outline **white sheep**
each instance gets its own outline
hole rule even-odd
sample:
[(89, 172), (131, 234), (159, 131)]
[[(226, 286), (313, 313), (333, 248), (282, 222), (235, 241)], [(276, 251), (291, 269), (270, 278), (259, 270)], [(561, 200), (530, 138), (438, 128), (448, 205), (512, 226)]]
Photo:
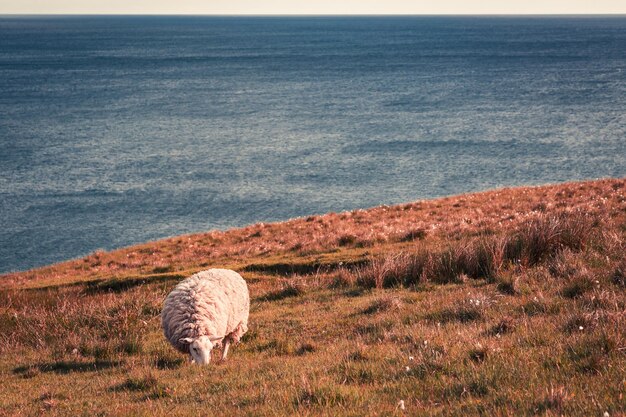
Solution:
[(239, 274), (231, 270), (219, 269), (210, 269), (193, 275), (179, 283), (165, 299), (162, 314), (162, 325), (165, 336), (172, 345), (181, 352), (190, 354), (196, 364), (208, 364), (211, 359), (211, 350), (221, 342), (223, 345), (222, 360), (226, 360), (229, 344), (238, 342), (248, 329), (247, 325), (249, 313), (249, 292), (245, 281)]

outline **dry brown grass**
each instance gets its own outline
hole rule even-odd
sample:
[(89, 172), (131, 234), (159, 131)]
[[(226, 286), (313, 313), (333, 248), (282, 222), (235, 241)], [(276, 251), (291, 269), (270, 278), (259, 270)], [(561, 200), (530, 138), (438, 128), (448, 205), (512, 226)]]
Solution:
[[(626, 288), (624, 284), (626, 228), (625, 180), (604, 180), (591, 182), (506, 190), (301, 219), (283, 223), (181, 237), (107, 253), (99, 252), (86, 258), (28, 272), (3, 275), (0, 296), (0, 373), (2, 380), (0, 415), (198, 415), (214, 409), (234, 415), (504, 415), (623, 415), (626, 393)], [(168, 345), (161, 334), (159, 316), (163, 298), (182, 277), (207, 265), (237, 268), (247, 280), (253, 297), (249, 332), (225, 364), (197, 368)]]
[[(276, 256), (288, 257), (313, 255), (339, 249), (346, 251), (359, 249), (365, 251), (382, 246), (410, 244), (417, 241), (427, 242), (465, 239), (466, 237), (493, 233), (503, 229), (513, 230), (541, 213), (577, 212), (601, 218), (619, 215), (626, 206), (626, 182), (623, 178), (536, 187), (511, 188), (392, 206), (384, 206), (368, 209), (299, 218), (280, 223), (266, 224), (262, 223), (223, 232), (218, 231), (175, 237), (109, 252), (97, 252), (84, 258), (30, 271), (3, 275), (0, 285), (35, 285), (71, 282), (116, 276), (136, 276), (197, 270), (218, 264), (234, 264)], [(552, 237), (544, 225), (537, 225), (542, 234), (533, 235), (534, 228), (525, 231), (523, 239), (536, 239), (536, 245), (554, 244)], [(572, 246), (577, 242), (567, 242), (567, 236), (559, 236), (560, 242)], [(534, 253), (526, 253), (529, 262), (536, 262)], [(554, 227), (560, 227), (556, 218)]]

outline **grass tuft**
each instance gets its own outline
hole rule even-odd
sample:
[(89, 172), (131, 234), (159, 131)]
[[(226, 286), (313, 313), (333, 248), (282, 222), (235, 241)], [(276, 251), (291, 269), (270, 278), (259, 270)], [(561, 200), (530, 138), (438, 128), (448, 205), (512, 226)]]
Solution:
[(576, 274), (569, 282), (565, 284), (561, 292), (564, 297), (569, 298), (579, 298), (584, 294), (594, 288), (594, 283), (593, 279), (589, 276), (585, 274)]
[(536, 402), (531, 411), (535, 414), (546, 414), (549, 412), (553, 412), (559, 415), (563, 414), (567, 401), (571, 399), (572, 395), (568, 393), (564, 387), (560, 387), (556, 388), (551, 386), (546, 392), (542, 399)]
[(502, 335), (508, 334), (514, 331), (516, 327), (514, 321), (508, 318), (505, 318), (500, 321), (488, 329), (485, 333), (485, 335), (498, 337)]
[(374, 301), (372, 304), (362, 311), (362, 315), (363, 314), (369, 315), (378, 313), (392, 311), (396, 311), (401, 309), (403, 304), (401, 299), (397, 297), (383, 297), (385, 298), (380, 298)]
[(263, 297), (264, 300), (269, 301), (274, 301), (281, 300), (286, 298), (303, 296), (306, 292), (307, 285), (303, 282), (298, 281), (295, 277), (288, 281), (282, 283), (281, 288), (277, 290), (270, 292)]
[(464, 323), (468, 323), (481, 320), (483, 317), (482, 309), (473, 305), (462, 305), (457, 307), (444, 309), (427, 315), (426, 317), (429, 321), (444, 324), (453, 322)]

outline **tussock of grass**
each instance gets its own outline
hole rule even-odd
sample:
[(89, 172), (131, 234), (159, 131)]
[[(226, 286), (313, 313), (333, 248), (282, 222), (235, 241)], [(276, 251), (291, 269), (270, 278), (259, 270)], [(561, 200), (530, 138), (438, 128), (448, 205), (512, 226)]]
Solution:
[(315, 343), (310, 342), (306, 342), (306, 343), (301, 344), (299, 348), (296, 350), (296, 354), (301, 355), (314, 352), (318, 350), (318, 348)]
[(501, 277), (498, 281), (497, 284), (497, 289), (500, 293), (508, 295), (516, 295), (518, 292), (516, 288), (515, 282), (514, 279), (510, 278)]
[(516, 326), (512, 319), (505, 318), (490, 328), (489, 327), (488, 331), (484, 333), (489, 336), (494, 336), (498, 337), (502, 335), (508, 334), (514, 331)]
[(532, 411), (536, 414), (543, 414), (549, 412), (553, 412), (560, 416), (564, 411), (566, 403), (572, 398), (571, 394), (567, 393), (565, 387), (558, 387), (558, 388), (551, 386), (540, 400), (536, 401)]
[(165, 398), (169, 398), (174, 391), (159, 381), (157, 376), (150, 371), (141, 376), (129, 377), (122, 383), (110, 387), (110, 391), (117, 392), (123, 391), (130, 392), (135, 392), (144, 393), (140, 400), (157, 400)]
[(569, 298), (576, 298), (580, 297), (587, 292), (594, 288), (594, 281), (592, 277), (586, 274), (582, 273), (583, 274), (577, 274), (563, 287), (562, 292), (562, 296)]
[(398, 253), (386, 256), (382, 258), (374, 258), (365, 266), (357, 269), (355, 283), (366, 288), (388, 288), (396, 286), (413, 286), (418, 284), (421, 278), (426, 262), (424, 255), (422, 252), (415, 254)]
[(623, 259), (618, 266), (616, 266), (611, 276), (611, 279), (613, 283), (621, 287), (626, 287), (626, 259)]
[(362, 311), (362, 314), (373, 314), (395, 310), (401, 309), (402, 305), (402, 301), (397, 297), (387, 297), (383, 298), (380, 298), (373, 302), (372, 304)]
[(482, 347), (478, 347), (469, 351), (468, 355), (469, 359), (473, 361), (473, 362), (480, 363), (484, 362), (487, 358), (489, 352), (487, 348)]
[(282, 283), (281, 288), (277, 290), (272, 291), (267, 294), (263, 296), (263, 299), (269, 301), (274, 301), (281, 300), (287, 298), (300, 296), (306, 293), (307, 289), (307, 284), (303, 282), (298, 281), (295, 277), (290, 280)]
[(355, 403), (358, 399), (357, 392), (346, 387), (330, 383), (320, 383), (313, 385), (309, 383), (306, 379), (303, 379), (302, 387), (298, 391), (295, 396), (293, 402), (297, 409), (320, 408), (333, 408), (337, 407), (342, 408), (349, 404)]
[[(513, 281), (502, 279), (502, 273), (508, 266), (521, 265), (532, 266), (560, 255), (564, 251), (580, 251), (588, 244), (593, 235), (590, 226), (592, 218), (578, 213), (567, 215), (563, 213), (558, 215), (542, 215), (521, 224), (517, 230), (503, 236), (482, 236), (466, 242), (453, 244), (437, 251), (430, 251), (420, 248), (414, 252), (386, 254), (383, 258), (374, 258), (365, 266), (357, 270), (356, 284), (368, 288), (388, 288), (396, 286), (416, 286), (421, 282), (428, 281), (440, 284), (463, 282), (464, 278), (485, 279), (492, 282), (500, 280), (500, 291), (510, 294), (515, 294)], [(554, 261), (552, 265), (555, 274), (568, 274), (562, 269), (569, 268)]]
[(427, 231), (423, 228), (417, 228), (419, 229), (414, 229), (400, 236), (398, 240), (401, 242), (409, 242), (417, 240), (421, 240), (425, 238), (427, 235)]
[(153, 374), (149, 374), (141, 377), (131, 377), (127, 378), (124, 382), (113, 387), (112, 388), (113, 391), (148, 391), (155, 388), (159, 385), (157, 378)]
[(579, 371), (584, 372), (588, 372), (601, 373), (608, 360), (610, 355), (617, 349), (617, 343), (612, 337), (605, 333), (586, 335), (578, 341), (573, 343), (568, 346), (568, 351), (569, 357)]

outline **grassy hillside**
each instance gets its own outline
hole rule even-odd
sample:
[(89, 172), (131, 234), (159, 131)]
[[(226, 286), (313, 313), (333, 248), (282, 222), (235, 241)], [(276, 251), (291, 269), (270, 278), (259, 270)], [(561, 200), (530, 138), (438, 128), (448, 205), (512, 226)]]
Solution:
[[(240, 229), (183, 236), (114, 251), (94, 253), (82, 259), (0, 277), (0, 415), (203, 415), (216, 412), (225, 415), (582, 415), (626, 416), (626, 179), (614, 179), (540, 187), (506, 189), (399, 205), (303, 218), (275, 224), (259, 224)], [(250, 330), (225, 363), (198, 368), (171, 348), (162, 337), (159, 317), (162, 300), (177, 282), (193, 272), (211, 267), (227, 267), (239, 271), (249, 283), (252, 298)]]

